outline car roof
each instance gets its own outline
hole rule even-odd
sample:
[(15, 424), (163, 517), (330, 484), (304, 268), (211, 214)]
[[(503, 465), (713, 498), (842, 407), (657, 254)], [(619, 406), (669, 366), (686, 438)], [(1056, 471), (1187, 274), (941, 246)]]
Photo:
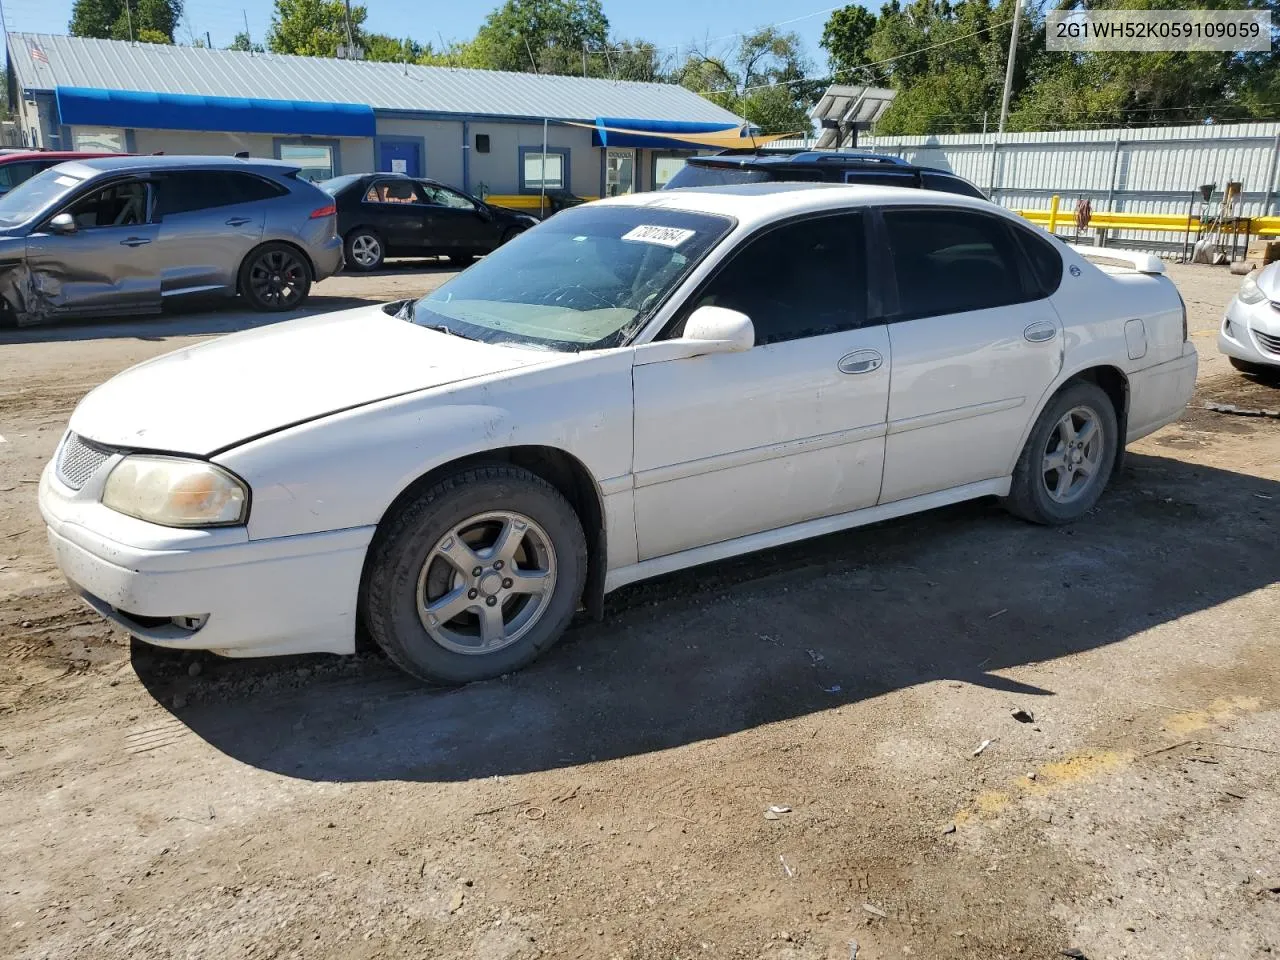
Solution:
[(269, 171), (279, 174), (294, 172), (299, 169), (296, 164), (271, 159), (218, 156), (182, 155), (155, 155), (143, 156), (111, 155), (72, 160), (63, 166), (82, 177), (94, 176), (102, 174), (189, 169), (194, 168), (204, 169), (247, 170)]
[(962, 179), (950, 171), (917, 165), (895, 155), (840, 151), (731, 151), (716, 154), (691, 157), (687, 160), (697, 166), (717, 166), (724, 167), (772, 169), (823, 167), (885, 170), (891, 168), (906, 171), (926, 171), (932, 174)]
[(0, 153), (0, 164), (42, 159), (72, 160), (79, 159), (90, 159), (111, 156), (121, 156), (121, 155), (102, 152), (84, 151), (12, 151)]
[(968, 208), (1013, 218), (1013, 214), (985, 200), (946, 192), (873, 185), (812, 182), (765, 181), (756, 183), (684, 188), (626, 195), (598, 201), (591, 206), (611, 205), (642, 206), (732, 216), (745, 226), (762, 224), (797, 214), (875, 205), (952, 206)]

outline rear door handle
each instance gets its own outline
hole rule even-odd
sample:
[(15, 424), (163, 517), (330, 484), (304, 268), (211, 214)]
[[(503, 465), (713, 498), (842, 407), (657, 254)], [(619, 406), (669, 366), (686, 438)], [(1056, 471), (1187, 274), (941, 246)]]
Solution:
[(135, 237), (131, 237), (124, 240), (120, 241), (121, 245), (132, 247), (136, 247), (148, 244), (152, 241), (147, 238)]
[(1026, 340), (1033, 343), (1046, 342), (1055, 338), (1057, 331), (1056, 323), (1046, 320), (1040, 320), (1029, 324), (1024, 328), (1023, 335)]
[(230, 226), (236, 227), (244, 225), (250, 222), (250, 218), (242, 217), (233, 217), (226, 220), (225, 223)]
[(878, 351), (870, 349), (863, 349), (848, 354), (841, 358), (837, 365), (840, 372), (847, 374), (861, 374), (873, 372), (879, 369), (883, 363), (883, 357)]

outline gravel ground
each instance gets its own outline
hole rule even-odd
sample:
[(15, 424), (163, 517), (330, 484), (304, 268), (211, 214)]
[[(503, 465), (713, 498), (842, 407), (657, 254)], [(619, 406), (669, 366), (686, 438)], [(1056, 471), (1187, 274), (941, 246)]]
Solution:
[[(1278, 390), (1237, 375), (1216, 355), (1212, 332), (1239, 279), (1212, 267), (1174, 267), (1203, 359), (1197, 399), (1183, 420), (1138, 443), (1098, 509), (1078, 525), (1052, 530), (1022, 524), (980, 501), (663, 578), (611, 595), (606, 623), (578, 625), (547, 658), (511, 678), (446, 692), (419, 689), (374, 655), (244, 662), (134, 647), (70, 597), (52, 566), (34, 501), (36, 478), (82, 393), (132, 362), (265, 319), (223, 306), (146, 321), (22, 331), (0, 339), (0, 957), (25, 958), (691, 958), (850, 958), (966, 958), (1053, 957), (1270, 960), (1280, 954), (1279, 546), (1280, 422), (1209, 413), (1206, 399), (1276, 408)], [(317, 285), (312, 311), (416, 294), (450, 275), (413, 264)]]

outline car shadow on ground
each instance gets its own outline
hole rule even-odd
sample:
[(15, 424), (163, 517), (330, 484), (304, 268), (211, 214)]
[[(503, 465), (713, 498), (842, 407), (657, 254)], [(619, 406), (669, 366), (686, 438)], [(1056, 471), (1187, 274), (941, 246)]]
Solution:
[(168, 305), (160, 315), (134, 316), (78, 322), (70, 320), (13, 329), (0, 329), (0, 345), (128, 338), (149, 341), (157, 341), (175, 337), (225, 334), (269, 325), (292, 319), (384, 302), (374, 298), (313, 294), (301, 309), (278, 312), (259, 312), (248, 309), (242, 300), (227, 298), (193, 298), (179, 304)]
[(1279, 483), (1153, 456), (1131, 456), (1097, 510), (1083, 521), (1065, 528), (1043, 528), (1011, 519), (993, 500), (965, 504), (676, 574), (611, 595), (605, 623), (581, 623), (547, 656), (519, 674), (454, 690), (422, 689), (375, 656), (241, 662), (205, 657), (199, 678), (187, 678), (189, 657), (135, 645), (134, 666), (143, 683), (164, 705), (190, 700), (177, 716), (216, 749), (250, 765), (313, 781), (448, 781), (543, 770), (661, 750), (851, 704), (905, 687), (943, 679), (995, 687), (1029, 708), (1055, 692), (1015, 682), (997, 671), (1104, 646), (1271, 584), (1280, 568)]

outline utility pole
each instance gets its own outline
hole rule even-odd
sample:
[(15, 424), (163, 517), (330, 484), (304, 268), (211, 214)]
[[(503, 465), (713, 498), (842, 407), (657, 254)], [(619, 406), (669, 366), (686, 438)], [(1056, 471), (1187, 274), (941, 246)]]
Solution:
[(1003, 134), (1006, 124), (1011, 96), (1016, 57), (1016, 53), (1022, 0), (1014, 0), (1014, 10), (1002, 102), (998, 131)]
[(247, 43), (249, 48), (249, 52), (252, 57), (254, 53), (252, 40), (249, 27), (249, 23), (247, 19), (247, 11), (242, 7), (242, 15), (244, 20), (245, 34)]
[(211, 37), (211, 33), (208, 31), (206, 31), (206, 48), (212, 49)]
[(131, 10), (130, 12), (129, 0), (125, 0), (125, 8), (130, 39), (130, 43), (134, 43), (134, 33), (132, 25)]

